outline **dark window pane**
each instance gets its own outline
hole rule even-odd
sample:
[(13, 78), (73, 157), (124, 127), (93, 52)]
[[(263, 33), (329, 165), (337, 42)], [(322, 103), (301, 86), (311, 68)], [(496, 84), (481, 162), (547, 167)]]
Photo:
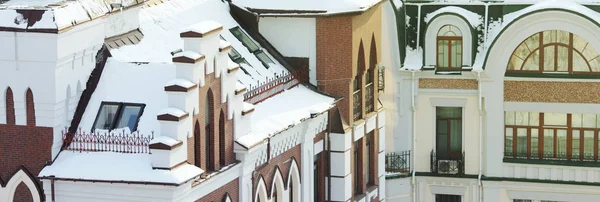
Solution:
[(119, 122), (116, 127), (117, 128), (129, 127), (130, 131), (134, 131), (135, 130), (135, 126), (138, 121), (140, 117), (140, 112), (142, 108), (141, 106), (124, 106), (124, 108), (122, 111), (121, 116)]
[(436, 194), (435, 199), (436, 202), (461, 202), (461, 196), (459, 195), (450, 195), (440, 194)]
[(260, 49), (259, 48), (256, 44), (255, 44), (253, 40), (249, 38), (249, 36), (245, 33), (238, 27), (237, 27), (230, 29), (231, 33), (240, 41), (241, 41), (244, 46), (246, 46), (250, 52), (254, 52)]
[(112, 130), (113, 125), (117, 114), (119, 105), (115, 104), (102, 104), (102, 105), (94, 126), (94, 129), (97, 129)]
[(233, 60), (231, 61), (235, 61), (243, 57), (241, 55), (236, 49), (232, 48), (230, 52), (228, 53), (229, 57)]
[(273, 60), (265, 53), (261, 50), (260, 50), (256, 52), (255, 55), (263, 64), (267, 69), (269, 68), (269, 64), (274, 64)]

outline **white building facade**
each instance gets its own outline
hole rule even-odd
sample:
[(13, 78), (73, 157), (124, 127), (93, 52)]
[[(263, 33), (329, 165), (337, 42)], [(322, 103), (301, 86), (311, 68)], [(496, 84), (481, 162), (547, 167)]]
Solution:
[(388, 133), (386, 195), (387, 201), (587, 201), (593, 201), (600, 197), (598, 163), (598, 100), (595, 96), (599, 69), (597, 61), (599, 46), (597, 33), (600, 14), (595, 11), (596, 5), (581, 1), (575, 1), (479, 2), (449, 3), (408, 1), (410, 2), (394, 2), (400, 54), (402, 65), (393, 72), (395, 90), (387, 101), (396, 105), (392, 132)]

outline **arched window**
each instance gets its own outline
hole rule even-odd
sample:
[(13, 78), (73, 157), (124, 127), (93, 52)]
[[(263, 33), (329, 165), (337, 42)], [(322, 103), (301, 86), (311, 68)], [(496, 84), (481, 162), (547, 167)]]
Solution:
[(600, 59), (598, 54), (591, 44), (582, 38), (566, 31), (558, 30), (550, 30), (537, 33), (524, 40), (514, 51), (509, 61), (507, 72), (542, 73), (584, 74), (595, 73), (600, 73)]
[(375, 95), (374, 97), (375, 91), (374, 89), (375, 71), (377, 63), (377, 51), (375, 38), (374, 33), (372, 36), (369, 55), (370, 53), (369, 60), (369, 68), (366, 73), (366, 79), (365, 94), (366, 104), (365, 109), (366, 107), (366, 113), (374, 112), (375, 108), (375, 101), (374, 103)]
[(226, 164), (225, 143), (226, 143), (225, 136), (225, 117), (224, 112), (225, 111), (221, 110), (219, 118), (219, 142), (220, 146), (219, 149), (220, 165), (223, 166)]
[(301, 189), (300, 181), (300, 177), (297, 163), (293, 157), (290, 164), (290, 167), (288, 177), (288, 189), (290, 202), (299, 202), (301, 198), (301, 193), (300, 187)]
[(283, 202), (283, 192), (285, 188), (285, 187), (281, 173), (278, 167), (276, 167), (272, 179), (271, 192), (270, 197), (271, 195), (271, 202)]
[(214, 133), (213, 120), (212, 120), (214, 115), (213, 110), (213, 97), (212, 92), (209, 88), (206, 98), (205, 103), (205, 112), (204, 110), (205, 116), (205, 151), (207, 167), (206, 166), (207, 171), (215, 170), (214, 155)]
[(202, 168), (201, 161), (201, 146), (200, 125), (198, 121), (196, 121), (194, 128), (194, 153), (193, 157), (194, 159), (194, 165), (198, 167)]
[(363, 118), (362, 109), (362, 94), (361, 90), (363, 86), (363, 82), (362, 79), (364, 72), (365, 66), (364, 49), (362, 41), (361, 41), (359, 46), (357, 62), (357, 72), (353, 82), (353, 119), (354, 121), (359, 120)]
[(26, 94), (26, 109), (27, 125), (29, 125), (34, 126), (36, 123), (35, 111), (34, 104), (34, 99), (33, 94), (30, 88), (28, 88)]
[(267, 193), (265, 183), (262, 177), (261, 175), (256, 186), (256, 189), (254, 199), (255, 202), (267, 202)]
[(444, 25), (439, 29), (437, 36), (437, 66), (436, 64), (438, 70), (457, 70), (462, 68), (462, 34), (460, 30), (456, 26), (452, 25)]
[(6, 90), (5, 95), (5, 99), (6, 117), (6, 123), (9, 125), (14, 125), (15, 123), (15, 119), (14, 102), (12, 89), (9, 86)]

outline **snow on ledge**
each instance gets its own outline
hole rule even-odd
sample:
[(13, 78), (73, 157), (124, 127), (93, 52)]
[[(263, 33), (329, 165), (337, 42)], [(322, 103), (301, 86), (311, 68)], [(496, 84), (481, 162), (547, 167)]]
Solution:
[(180, 109), (176, 108), (166, 108), (160, 111), (159, 111), (158, 115), (162, 115), (166, 114), (171, 115), (177, 117), (182, 117), (187, 114), (186, 112)]
[(179, 52), (173, 55), (173, 58), (182, 57), (182, 56), (188, 58), (195, 60), (197, 60), (201, 58), (202, 56), (201, 54), (191, 51), (181, 51), (183, 52)]
[(474, 27), (477, 27), (482, 24), (483, 20), (483, 16), (480, 15), (467, 10), (459, 7), (453, 6), (446, 6), (428, 14), (426, 16), (423, 20), (427, 23), (436, 16), (443, 13), (453, 13), (463, 17)]
[(62, 151), (52, 165), (47, 166), (40, 172), (39, 177), (48, 177), (53, 175), (57, 178), (73, 179), (92, 180), (143, 182), (165, 183), (174, 184), (180, 184), (198, 176), (205, 171), (192, 165), (186, 164), (172, 170), (156, 170), (152, 168), (150, 154), (129, 154), (109, 152), (96, 152), (82, 153), (70, 151)]
[(194, 32), (202, 34), (206, 34), (212, 31), (223, 27), (221, 24), (215, 21), (211, 20), (206, 20), (192, 25), (185, 29), (182, 33), (185, 32)]
[(421, 49), (416, 50), (408, 47), (406, 49), (406, 55), (404, 63), (404, 67), (401, 69), (408, 70), (420, 70), (423, 66), (423, 54)]
[(175, 79), (171, 80), (165, 84), (165, 87), (170, 86), (180, 86), (186, 88), (190, 88), (197, 84), (194, 84), (193, 82), (183, 79)]
[(179, 143), (179, 141), (167, 136), (158, 136), (156, 137), (150, 141), (150, 144), (161, 143), (172, 147), (173, 146)]
[[(573, 1), (569, 0), (547, 0), (545, 1), (541, 1), (530, 6), (514, 12), (504, 15), (503, 20), (503, 27), (504, 27), (516, 19), (523, 15), (539, 10), (544, 9), (548, 9), (552, 8), (570, 10), (588, 17), (595, 21), (596, 23), (600, 23), (600, 14), (592, 10)], [(597, 0), (593, 0), (595, 3), (600, 2)]]

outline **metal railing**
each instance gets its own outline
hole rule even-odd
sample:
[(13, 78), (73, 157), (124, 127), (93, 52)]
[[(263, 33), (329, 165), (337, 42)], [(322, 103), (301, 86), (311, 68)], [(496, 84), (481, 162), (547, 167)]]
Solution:
[(353, 94), (353, 119), (354, 121), (359, 120), (362, 118), (362, 97), (360, 91), (361, 90), (356, 90)]
[(383, 67), (378, 69), (378, 90), (380, 91), (384, 91), (385, 87), (385, 70)]
[(387, 172), (404, 173), (409, 173), (410, 171), (411, 164), (410, 158), (411, 160), (411, 152), (412, 151), (408, 150), (407, 151), (395, 152), (390, 153), (386, 153), (385, 160), (385, 171)]
[(366, 85), (365, 89), (366, 109), (365, 109), (367, 113), (372, 112), (375, 110), (374, 103), (374, 87), (373, 83), (370, 83)]
[(300, 83), (297, 79), (297, 74), (300, 72), (293, 73), (287, 72), (283, 72), (280, 74), (274, 73), (273, 77), (269, 78), (264, 82), (258, 83), (254, 86), (250, 85), (249, 89), (244, 95), (244, 101), (250, 103), (255, 104), (275, 95)]
[(129, 132), (117, 130), (114, 130), (110, 132), (85, 133), (80, 130), (75, 133), (63, 132), (63, 146), (65, 150), (81, 152), (106, 152), (129, 153), (150, 153), (149, 145), (151, 140), (154, 138), (154, 134), (146, 135), (139, 134), (138, 132)]
[(465, 164), (464, 152), (460, 153), (456, 153), (459, 155), (446, 154), (442, 155), (436, 155), (435, 151), (431, 151), (430, 158), (431, 162), (430, 163), (431, 172), (436, 174), (453, 175), (461, 175), (465, 174), (464, 170)]

